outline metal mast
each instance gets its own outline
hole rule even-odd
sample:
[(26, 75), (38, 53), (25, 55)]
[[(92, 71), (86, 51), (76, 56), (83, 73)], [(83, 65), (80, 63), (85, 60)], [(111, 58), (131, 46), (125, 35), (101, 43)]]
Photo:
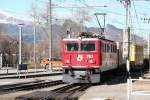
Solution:
[[(48, 32), (49, 40), (49, 60), (51, 60), (52, 60), (52, 0), (49, 0), (49, 4), (48, 13), (49, 27), (48, 30), (49, 28), (49, 34)], [(49, 66), (49, 68), (53, 68), (52, 67), (51, 64), (52, 66), (51, 62), (52, 61), (50, 61)]]
[(127, 70), (130, 77), (130, 23), (129, 25), (130, 21), (130, 17), (129, 19), (130, 10), (131, 2), (130, 0), (127, 0), (125, 1), (126, 5), (126, 23), (125, 36), (126, 34), (125, 38), (127, 35), (127, 49), (128, 47), (127, 54)]
[(33, 24), (33, 28), (34, 42), (34, 50), (33, 48), (34, 52), (34, 63), (35, 73), (37, 71), (36, 60), (36, 10), (34, 6), (33, 11), (33, 22), (34, 20)]
[(126, 67), (129, 75), (130, 77), (130, 17), (129, 16), (130, 14), (131, 0), (118, 0), (122, 3), (123, 3), (126, 9), (126, 17), (125, 21), (126, 19), (125, 25), (125, 29), (123, 33), (123, 49), (122, 47), (123, 51), (123, 57), (124, 63), (126, 60)]

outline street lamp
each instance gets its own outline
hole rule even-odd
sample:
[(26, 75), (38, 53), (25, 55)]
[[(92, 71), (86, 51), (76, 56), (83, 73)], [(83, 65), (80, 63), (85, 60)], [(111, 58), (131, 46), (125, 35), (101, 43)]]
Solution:
[(23, 63), (22, 62), (21, 54), (22, 50), (21, 52), (22, 44), (22, 28), (24, 24), (18, 24), (19, 30), (19, 64)]

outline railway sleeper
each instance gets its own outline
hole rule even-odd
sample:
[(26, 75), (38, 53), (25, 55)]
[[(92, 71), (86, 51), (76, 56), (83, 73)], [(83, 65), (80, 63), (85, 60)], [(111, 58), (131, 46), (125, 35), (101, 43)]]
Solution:
[[(57, 91), (54, 91), (54, 90), (50, 91), (49, 95), (47, 97), (44, 97), (43, 99), (40, 99), (40, 100), (78, 100), (78, 98), (82, 95), (84, 90), (86, 90), (90, 85), (88, 84), (88, 85), (83, 84), (83, 85), (79, 86), (79, 85), (75, 85), (75, 87), (73, 87), (72, 86), (70, 87), (70, 85), (69, 86), (66, 86), (58, 89)], [(63, 91), (62, 91), (62, 88), (63, 88)], [(70, 87), (69, 89), (68, 87)], [(64, 89), (66, 89), (65, 91)], [(60, 89), (60, 90), (59, 89)], [(58, 91), (59, 90), (59, 91)], [(61, 91), (60, 91), (61, 90)]]
[(16, 100), (76, 100), (83, 94), (84, 90), (85, 90), (90, 86), (92, 85), (88, 84), (84, 85), (86, 84), (70, 84), (66, 86), (65, 86), (49, 91), (40, 91), (29, 94), (28, 94), (21, 96), (17, 97)]

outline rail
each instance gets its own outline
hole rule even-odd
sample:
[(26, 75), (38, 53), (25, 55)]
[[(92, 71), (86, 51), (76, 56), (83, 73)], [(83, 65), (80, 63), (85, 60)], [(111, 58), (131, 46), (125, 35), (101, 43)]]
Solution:
[(26, 83), (16, 84), (14, 85), (2, 86), (0, 90), (0, 94), (4, 94), (14, 92), (28, 90), (33, 90), (43, 88), (57, 85), (64, 84), (62, 81), (63, 80), (57, 80), (55, 81), (38, 81)]
[(53, 90), (49, 91), (40, 91), (32, 93), (17, 97), (16, 99), (19, 100), (64, 100), (77, 99), (83, 94), (85, 90), (91, 86), (91, 84), (68, 84), (68, 85), (60, 87), (61, 88), (57, 88)]

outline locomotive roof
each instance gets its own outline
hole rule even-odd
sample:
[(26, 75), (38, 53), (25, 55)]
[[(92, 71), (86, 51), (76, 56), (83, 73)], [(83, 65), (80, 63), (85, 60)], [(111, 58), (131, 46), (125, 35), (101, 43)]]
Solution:
[(68, 41), (72, 41), (85, 40), (89, 40), (87, 41), (92, 40), (100, 40), (97, 38), (81, 38), (83, 39), (77, 38), (64, 38), (63, 40)]
[[(82, 38), (81, 40), (93, 41), (94, 40), (102, 40), (111, 42), (115, 42), (114, 41), (102, 38)], [(77, 41), (81, 39), (79, 38), (65, 38), (62, 40), (67, 41)]]

